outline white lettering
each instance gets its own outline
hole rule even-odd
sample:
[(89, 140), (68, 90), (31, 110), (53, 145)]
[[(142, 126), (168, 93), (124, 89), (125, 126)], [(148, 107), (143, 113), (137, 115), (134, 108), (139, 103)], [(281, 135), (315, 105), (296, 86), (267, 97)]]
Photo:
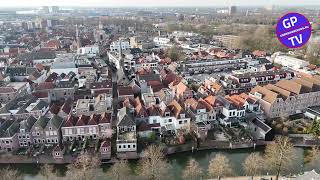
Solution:
[(302, 44), (302, 34), (299, 34), (299, 36), (294, 36), (287, 39), (290, 40), (292, 44), (292, 46), (295, 46), (295, 41), (293, 40), (295, 40), (299, 43), (297, 44)]
[[(287, 30), (287, 28), (291, 28), (291, 27), (295, 26), (295, 25), (297, 22), (297, 17), (293, 16), (294, 17), (290, 17), (290, 19), (284, 19), (283, 21), (283, 25)], [(289, 21), (291, 22), (288, 22)]]

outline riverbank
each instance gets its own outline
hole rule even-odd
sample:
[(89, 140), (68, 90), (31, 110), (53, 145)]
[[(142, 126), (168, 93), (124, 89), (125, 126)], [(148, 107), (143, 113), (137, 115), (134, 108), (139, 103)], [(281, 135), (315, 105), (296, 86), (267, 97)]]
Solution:
[[(207, 173), (207, 169), (209, 165), (210, 160), (218, 154), (223, 154), (230, 159), (230, 163), (234, 172), (233, 176), (237, 176), (241, 177), (246, 176), (242, 165), (246, 158), (253, 152), (261, 153), (265, 152), (263, 146), (256, 148), (256, 150), (250, 149), (237, 149), (229, 150), (231, 149), (221, 150), (206, 150), (196, 153), (198, 152), (191, 153), (191, 151), (187, 152), (179, 153), (168, 155), (166, 159), (170, 164), (172, 168), (170, 172), (175, 180), (181, 180), (181, 175), (183, 171), (187, 165), (190, 158), (194, 159), (199, 163), (205, 174)], [(19, 170), (24, 176), (26, 180), (42, 180), (39, 174), (42, 166), (41, 164), (19, 164), (0, 164), (0, 168), (4, 168), (9, 167)], [(304, 159), (305, 150), (302, 148), (295, 148), (296, 156), (295, 163), (288, 173), (293, 174), (299, 174), (305, 171), (309, 171), (313, 169), (320, 171), (320, 163), (314, 164), (305, 164)], [(67, 164), (56, 164), (54, 167), (57, 172), (63, 176), (67, 169)], [(105, 179), (104, 173), (105, 173), (110, 169), (110, 164), (102, 164), (100, 171), (103, 174), (96, 179), (101, 180)], [(131, 168), (133, 173), (136, 170), (139, 164), (139, 161), (134, 160), (129, 162)], [(224, 178), (221, 179), (224, 180)]]
[[(225, 177), (221, 179), (223, 180), (251, 180), (251, 178), (252, 177), (246, 176), (240, 176), (236, 177)], [(261, 180), (261, 178), (267, 179), (270, 180), (272, 178), (274, 180), (275, 180), (275, 176), (255, 176), (252, 180)], [(219, 180), (217, 179), (207, 179), (210, 180)]]
[[(244, 143), (232, 143), (225, 141), (208, 141), (205, 143), (201, 143), (197, 149), (192, 143), (180, 145), (173, 146), (164, 148), (164, 153), (168, 156), (181, 153), (189, 152), (196, 153), (200, 151), (217, 150), (229, 150), (248, 149), (252, 149), (264, 147), (268, 144), (273, 143), (272, 141), (260, 141)], [(76, 156), (69, 155), (65, 155), (60, 159), (52, 158), (54, 157), (46, 154), (35, 156), (37, 157), (32, 157), (24, 155), (2, 154), (0, 157), (0, 164), (69, 164), (73, 162), (78, 157)], [(126, 154), (119, 154), (112, 159), (102, 160), (102, 164), (112, 164), (119, 160), (116, 159), (122, 159), (137, 160), (142, 157), (141, 153), (134, 153), (135, 155), (131, 153)], [(302, 144), (300, 142), (293, 145), (296, 147), (301, 147), (305, 148), (314, 146), (314, 144)]]

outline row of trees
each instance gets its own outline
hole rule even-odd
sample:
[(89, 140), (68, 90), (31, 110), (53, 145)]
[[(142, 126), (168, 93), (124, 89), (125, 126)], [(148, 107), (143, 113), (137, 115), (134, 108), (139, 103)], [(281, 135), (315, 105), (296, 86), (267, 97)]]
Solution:
[[(294, 163), (295, 155), (293, 146), (287, 137), (279, 137), (275, 139), (274, 143), (267, 145), (264, 154), (254, 153), (250, 154), (245, 160), (242, 165), (246, 175), (251, 176), (261, 175), (269, 171), (275, 174), (277, 180), (281, 174), (285, 174), (291, 168)], [(139, 179), (153, 180), (172, 179), (171, 174), (171, 166), (165, 158), (161, 148), (152, 144), (145, 150), (143, 158), (139, 161), (138, 166), (134, 173), (126, 160), (120, 160), (110, 167), (107, 173), (107, 178), (116, 180)], [(69, 180), (91, 180), (96, 179), (103, 173), (99, 173), (100, 161), (98, 157), (86, 153), (82, 153), (73, 164), (69, 165), (65, 177), (60, 178), (54, 170), (53, 166), (49, 165), (43, 165), (40, 172), (44, 180), (64, 179)], [(182, 173), (182, 178), (188, 180), (202, 179), (206, 177), (220, 179), (234, 174), (232, 164), (226, 156), (222, 154), (218, 154), (210, 160), (207, 172), (202, 168), (196, 160), (190, 159)], [(0, 172), (1, 174), (0, 180), (5, 179), (9, 179), (18, 180), (22, 179), (17, 170), (5, 169)], [(320, 152), (318, 148), (314, 148), (309, 151), (304, 162), (311, 163), (318, 159)]]
[(279, 51), (285, 52), (288, 51), (288, 48), (281, 44), (277, 38), (275, 34), (275, 29), (271, 26), (259, 26), (257, 29), (252, 32), (250, 31), (243, 32), (239, 34), (240, 38), (238, 42), (237, 43), (237, 47), (240, 49), (245, 49), (253, 51), (256, 50), (263, 50), (272, 53)]

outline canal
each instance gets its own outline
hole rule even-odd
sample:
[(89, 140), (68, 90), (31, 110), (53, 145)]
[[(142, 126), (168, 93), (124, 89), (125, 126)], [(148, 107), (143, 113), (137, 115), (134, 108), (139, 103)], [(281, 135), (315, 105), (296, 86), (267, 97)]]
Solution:
[[(197, 160), (203, 168), (206, 174), (207, 169), (210, 159), (214, 157), (217, 153), (221, 153), (225, 155), (230, 159), (235, 175), (244, 175), (242, 164), (246, 157), (254, 150), (246, 149), (239, 150), (211, 150), (201, 151), (194, 153), (189, 152), (172, 155), (167, 157), (172, 167), (172, 173), (175, 179), (180, 179), (181, 173), (190, 158), (193, 158)], [(314, 169), (319, 172), (320, 168), (320, 164), (319, 162), (312, 164), (314, 165), (308, 164), (304, 164), (304, 156), (306, 152), (306, 149), (296, 148), (296, 157), (295, 162), (296, 162), (290, 171), (290, 173), (294, 174), (299, 173), (303, 171), (308, 171)], [(14, 164), (9, 166), (17, 169), (23, 174), (26, 180), (40, 180), (41, 178), (39, 175), (40, 165), (32, 164)], [(63, 174), (66, 170), (66, 165), (57, 165), (56, 168), (59, 173)], [(102, 165), (101, 172), (101, 177), (107, 171), (110, 166), (108, 165)], [(135, 169), (138, 161), (130, 162), (132, 168)], [(257, 149), (256, 152), (263, 153), (263, 149)], [(0, 168), (4, 168), (9, 165), (0, 165)], [(101, 179), (106, 179), (104, 178), (98, 178)]]

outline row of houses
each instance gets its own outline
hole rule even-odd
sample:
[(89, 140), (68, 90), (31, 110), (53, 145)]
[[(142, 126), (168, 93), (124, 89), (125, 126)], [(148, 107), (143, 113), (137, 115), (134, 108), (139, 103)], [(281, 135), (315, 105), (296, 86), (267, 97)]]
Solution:
[(320, 76), (316, 75), (312, 77), (305, 77), (297, 78), (290, 80), (282, 80), (274, 84), (269, 84), (265, 86), (257, 86), (250, 91), (250, 95), (255, 97), (259, 99), (259, 103), (261, 104), (261, 108), (264, 112), (268, 118), (274, 118), (283, 116), (287, 116), (304, 112), (307, 107), (316, 106), (320, 105)]

